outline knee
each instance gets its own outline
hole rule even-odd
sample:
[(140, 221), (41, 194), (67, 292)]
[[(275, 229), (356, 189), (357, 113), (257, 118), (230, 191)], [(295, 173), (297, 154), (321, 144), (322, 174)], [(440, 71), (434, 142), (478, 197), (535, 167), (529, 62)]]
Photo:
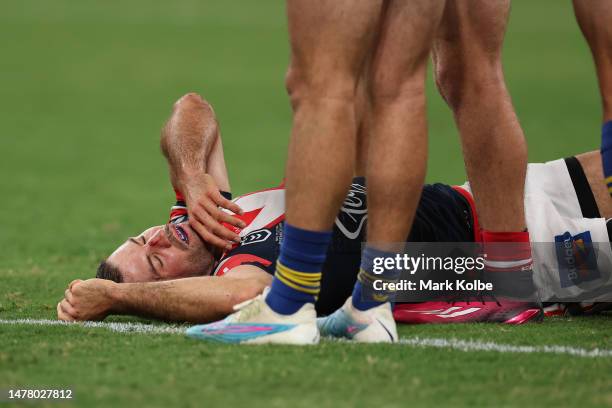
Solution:
[(461, 101), (461, 95), (465, 80), (464, 76), (464, 72), (460, 64), (454, 65), (455, 64), (436, 63), (434, 67), (434, 78), (436, 86), (440, 94), (452, 110), (455, 110)]
[(309, 100), (318, 101), (314, 103), (320, 103), (329, 100), (337, 101), (341, 103), (355, 103), (358, 78), (356, 74), (349, 72), (345, 72), (331, 68), (327, 69), (314, 70), (292, 63), (287, 71), (285, 79), (285, 86), (294, 110), (298, 109), (304, 101)]
[(468, 60), (460, 58), (438, 58), (434, 67), (434, 75), (436, 87), (443, 98), (452, 110), (456, 110), (460, 108), (466, 99), (475, 98), (480, 100), (485, 93), (498, 92), (505, 91), (505, 85), (501, 61), (497, 59), (477, 58), (471, 58)]
[(410, 67), (401, 67), (397, 65), (376, 66), (372, 71), (369, 84), (370, 88), (370, 93), (373, 104), (401, 103), (403, 101), (413, 101), (417, 98), (424, 98), (425, 92), (425, 83), (427, 66), (425, 60), (420, 64), (416, 64)]

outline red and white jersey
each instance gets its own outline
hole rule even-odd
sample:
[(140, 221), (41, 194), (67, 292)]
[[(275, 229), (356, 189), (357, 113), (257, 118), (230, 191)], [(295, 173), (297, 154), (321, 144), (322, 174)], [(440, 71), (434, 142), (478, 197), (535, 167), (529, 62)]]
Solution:
[[(220, 276), (240, 265), (255, 265), (274, 275), (276, 261), (280, 253), (285, 215), (285, 188), (280, 186), (242, 195), (233, 200), (243, 211), (242, 216), (224, 210), (245, 222), (246, 227), (241, 229), (225, 223), (224, 226), (238, 234), (242, 241), (223, 254), (213, 270), (213, 275)], [(362, 242), (365, 238), (365, 222), (367, 218), (366, 190), (363, 178), (355, 178), (344, 204), (336, 219), (333, 231), (334, 243), (330, 248), (330, 253), (325, 266), (338, 271), (339, 265), (348, 270), (358, 270)], [(177, 192), (177, 201), (171, 210), (170, 222), (180, 223), (188, 221), (187, 207), (182, 195)]]
[[(277, 259), (280, 253), (285, 215), (285, 188), (280, 186), (243, 195), (233, 200), (243, 211), (243, 215), (232, 215), (246, 222), (246, 227), (242, 229), (225, 224), (226, 227), (238, 233), (242, 241), (223, 254), (213, 269), (212, 275), (220, 276), (241, 265), (254, 265), (264, 270), (270, 274), (274, 274)], [(328, 314), (340, 307), (353, 288), (360, 262), (361, 244), (365, 239), (367, 212), (365, 180), (361, 178), (355, 178), (350, 188), (345, 201), (335, 221), (332, 240), (323, 269), (323, 281), (317, 304), (318, 313)], [(177, 203), (172, 207), (171, 222), (186, 222), (188, 218), (187, 209), (182, 196), (177, 193)]]
[[(229, 213), (245, 222), (246, 227), (241, 229), (225, 223), (223, 225), (227, 228), (237, 233), (241, 239), (240, 244), (234, 244), (231, 250), (224, 252), (213, 271), (213, 275), (220, 276), (239, 265), (248, 264), (255, 265), (273, 274), (282, 236), (282, 223), (285, 213), (284, 187), (276, 187), (242, 195), (233, 201), (243, 209), (243, 215), (237, 215), (225, 210)], [(176, 196), (176, 202), (171, 208), (170, 223), (183, 223), (188, 221), (188, 213), (186, 203), (183, 196), (179, 191), (175, 190)], [(231, 195), (225, 191), (220, 193), (226, 198), (231, 199)]]
[(175, 189), (176, 202), (171, 208), (169, 223), (178, 224), (188, 221), (188, 213), (187, 209), (186, 202), (182, 193)]
[(222, 275), (238, 265), (249, 264), (258, 266), (270, 273), (274, 273), (275, 263), (278, 256), (282, 237), (282, 223), (285, 217), (285, 191), (282, 186), (250, 193), (239, 197), (233, 201), (243, 209), (243, 215), (233, 215), (245, 222), (246, 227), (241, 229), (227, 224), (223, 224), (238, 234), (241, 239), (240, 244), (234, 244), (231, 250), (225, 252), (212, 273), (217, 276)]

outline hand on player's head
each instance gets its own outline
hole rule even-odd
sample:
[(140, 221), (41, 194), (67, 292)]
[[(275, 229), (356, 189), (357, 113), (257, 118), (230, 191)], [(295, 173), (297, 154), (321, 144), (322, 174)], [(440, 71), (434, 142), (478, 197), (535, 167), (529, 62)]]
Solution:
[(241, 242), (238, 233), (224, 226), (223, 223), (239, 228), (243, 228), (247, 225), (240, 219), (231, 215), (222, 209), (228, 210), (236, 214), (243, 214), (242, 210), (238, 205), (222, 196), (213, 177), (208, 174), (201, 174), (190, 178), (189, 183), (185, 184), (184, 190), (189, 216), (189, 225), (204, 241), (212, 245), (229, 250), (234, 243)]
[(106, 270), (114, 270), (113, 276), (100, 276), (100, 269), (98, 276), (104, 278), (127, 283), (166, 280), (197, 276), (208, 274), (213, 264), (213, 256), (206, 245), (187, 223), (177, 225), (173, 224), (152, 227), (135, 237), (131, 237), (109, 256), (105, 262), (107, 266)]

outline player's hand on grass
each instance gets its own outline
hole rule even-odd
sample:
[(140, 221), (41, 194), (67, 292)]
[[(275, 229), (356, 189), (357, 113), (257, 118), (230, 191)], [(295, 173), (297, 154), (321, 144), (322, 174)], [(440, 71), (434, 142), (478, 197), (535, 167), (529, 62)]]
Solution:
[(236, 214), (242, 214), (243, 212), (239, 206), (222, 196), (213, 178), (209, 174), (205, 174), (190, 179), (188, 185), (183, 186), (184, 193), (187, 205), (190, 225), (195, 231), (204, 241), (216, 246), (227, 249), (231, 248), (231, 242), (240, 242), (239, 235), (223, 226), (222, 223), (226, 223), (239, 228), (244, 228), (246, 223), (222, 210), (226, 209)]
[(116, 283), (108, 280), (100, 279), (90, 279), (85, 281), (79, 280), (72, 281), (64, 293), (64, 297), (57, 305), (58, 320), (70, 321), (103, 320), (111, 312), (113, 304), (112, 294)]

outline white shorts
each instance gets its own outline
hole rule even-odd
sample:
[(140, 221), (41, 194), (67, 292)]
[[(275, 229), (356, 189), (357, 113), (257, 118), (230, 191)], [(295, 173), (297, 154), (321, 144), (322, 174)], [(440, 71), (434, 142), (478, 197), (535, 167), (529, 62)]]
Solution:
[[(526, 220), (532, 245), (534, 280), (542, 301), (612, 301), (612, 253), (606, 220), (600, 217), (594, 198), (581, 166), (575, 158), (567, 158), (539, 164), (529, 164), (525, 188), (525, 208)], [(463, 187), (469, 190), (469, 184)]]

